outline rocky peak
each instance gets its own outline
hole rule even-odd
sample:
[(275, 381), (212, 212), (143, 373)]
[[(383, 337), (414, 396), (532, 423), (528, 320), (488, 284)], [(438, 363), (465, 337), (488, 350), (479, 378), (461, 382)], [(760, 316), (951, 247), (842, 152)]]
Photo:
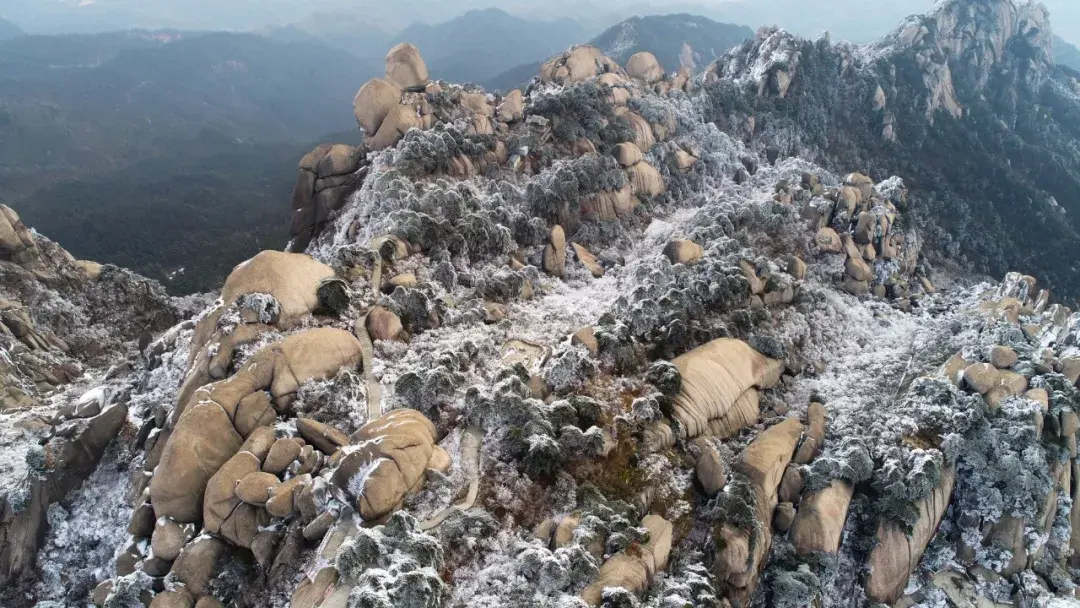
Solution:
[(1019, 5), (1011, 0), (949, 0), (938, 3), (931, 13), (910, 18), (878, 45), (878, 51), (913, 52), (917, 63), (924, 73), (924, 81), (931, 92), (928, 102), (928, 118), (941, 107), (957, 117), (962, 116), (962, 107), (956, 91), (958, 87), (965, 86), (976, 92), (986, 88), (992, 77), (1003, 70), (1012, 70), (1023, 75), (1022, 81), (1032, 87), (1042, 80), (1053, 62), (1051, 29), (1047, 9), (1041, 3), (1027, 2)]

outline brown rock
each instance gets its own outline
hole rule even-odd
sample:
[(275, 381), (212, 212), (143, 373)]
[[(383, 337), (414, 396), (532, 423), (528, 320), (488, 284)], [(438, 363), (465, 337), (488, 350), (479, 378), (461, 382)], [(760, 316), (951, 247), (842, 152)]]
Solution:
[(128, 528), (128, 533), (137, 538), (147, 538), (151, 536), (154, 530), (156, 517), (152, 507), (149, 503), (142, 503), (134, 509), (132, 515)]
[(856, 227), (854, 233), (854, 238), (855, 242), (861, 245), (870, 244), (874, 236), (874, 231), (877, 225), (876, 217), (872, 214), (867, 212), (861, 212), (858, 217)]
[(1043, 413), (1048, 412), (1049, 402), (1049, 397), (1047, 391), (1041, 388), (1036, 388), (1027, 391), (1025, 394), (1025, 398), (1039, 403), (1042, 407)]
[(983, 395), (987, 393), (995, 386), (999, 385), (1001, 372), (989, 363), (979, 363), (970, 366), (964, 370), (963, 376), (966, 386), (977, 393)]
[(634, 79), (641, 80), (649, 84), (653, 84), (660, 81), (664, 78), (664, 71), (654, 55), (648, 52), (638, 52), (631, 56), (625, 67), (627, 76)]
[(762, 432), (744, 451), (734, 468), (736, 472), (746, 476), (755, 493), (755, 518), (761, 525), (749, 531), (741, 530), (728, 525), (722, 526), (717, 541), (725, 548), (717, 557), (713, 566), (714, 572), (719, 579), (729, 585), (728, 599), (746, 602), (755, 586), (762, 565), (771, 548), (772, 535), (769, 524), (778, 503), (777, 488), (794, 451), (796, 443), (803, 430), (803, 425), (796, 419), (791, 418)]
[(209, 595), (205, 595), (198, 600), (195, 605), (195, 608), (225, 608), (224, 604), (221, 601), (214, 597)]
[(320, 570), (313, 581), (305, 577), (296, 589), (291, 599), (290, 608), (317, 608), (337, 584), (339, 577), (338, 571), (333, 566), (327, 566)]
[(249, 452), (256, 456), (260, 461), (264, 461), (272, 446), (276, 441), (274, 426), (260, 426), (253, 430), (239, 450)]
[(521, 120), (523, 116), (524, 106), (524, 102), (522, 93), (519, 89), (515, 89), (506, 95), (502, 103), (498, 106), (497, 115), (498, 119), (507, 123), (515, 122)]
[(279, 479), (274, 475), (266, 472), (257, 472), (249, 474), (242, 478), (235, 488), (235, 496), (246, 503), (257, 506), (264, 506), (269, 498), (273, 489), (281, 483)]
[(728, 481), (728, 473), (727, 468), (714, 444), (708, 438), (700, 437), (690, 443), (698, 449), (696, 460), (695, 471), (698, 480), (701, 484), (703, 489), (708, 496), (714, 496), (726, 486)]
[(961, 373), (968, 368), (971, 364), (964, 359), (961, 353), (957, 353), (946, 362), (941, 368), (940, 373), (948, 378), (953, 385), (960, 386)]
[(212, 533), (219, 534), (236, 545), (248, 548), (258, 528), (269, 520), (265, 510), (243, 503), (235, 494), (236, 485), (246, 476), (259, 471), (259, 463), (255, 456), (247, 452), (240, 452), (228, 461), (211, 479), (207, 485), (203, 511), (203, 520), (205, 529)]
[(599, 348), (598, 343), (595, 337), (593, 327), (589, 326), (580, 329), (572, 336), (571, 343), (575, 345), (584, 345), (594, 356), (598, 354)]
[(643, 160), (627, 169), (627, 173), (631, 185), (635, 194), (641, 194), (652, 197), (658, 196), (667, 190), (662, 177), (658, 170), (646, 161)]
[(805, 555), (815, 552), (821, 552), (835, 554), (838, 550), (847, 513), (853, 493), (853, 487), (844, 481), (836, 480), (828, 488), (812, 494), (801, 501), (791, 532), (792, 541), (798, 554)]
[(271, 494), (266, 504), (266, 509), (272, 517), (288, 517), (296, 513), (296, 494), (313, 482), (310, 474), (294, 476), (270, 490)]
[(785, 502), (780, 502), (774, 512), (772, 521), (774, 529), (781, 533), (785, 533), (791, 528), (792, 524), (796, 517), (796, 512), (794, 507), (791, 503)]
[(566, 244), (565, 233), (561, 225), (555, 225), (551, 230), (549, 237), (549, 245), (545, 248), (542, 265), (544, 270), (553, 276), (562, 277), (565, 272), (565, 260), (566, 256), (565, 249)]
[(814, 241), (820, 250), (827, 253), (840, 253), (843, 247), (841, 239), (833, 229), (826, 227), (820, 229), (815, 236)]
[(664, 254), (674, 264), (692, 265), (701, 260), (704, 255), (704, 251), (702, 247), (692, 241), (683, 239), (677, 239), (669, 242), (665, 247)]
[(345, 433), (333, 427), (311, 419), (303, 418), (298, 418), (296, 422), (297, 431), (307, 442), (326, 454), (332, 454), (343, 446), (348, 445), (349, 439)]
[(173, 521), (163, 517), (157, 521), (153, 534), (151, 546), (154, 556), (170, 562), (176, 559), (185, 545), (189, 538), (180, 525)]
[(114, 583), (110, 578), (97, 585), (91, 595), (91, 603), (100, 608), (104, 606), (108, 597), (112, 592), (114, 587)]
[(277, 546), (281, 539), (282, 533), (277, 531), (268, 529), (259, 531), (253, 539), (251, 549), (257, 564), (266, 570), (272, 566), (274, 556)]
[(391, 49), (386, 56), (385, 63), (387, 80), (403, 88), (421, 87), (427, 85), (429, 78), (428, 70), (417, 48), (410, 43), (400, 43)]
[[(241, 436), (247, 438), (257, 429), (261, 427), (270, 427), (276, 422), (277, 414), (271, 404), (269, 394), (264, 391), (258, 391), (242, 399), (239, 403), (233, 421), (234, 426)], [(265, 435), (260, 435), (263, 442), (259, 447), (269, 447), (265, 442)]]
[(378, 519), (398, 508), (405, 496), (421, 488), (434, 447), (436, 431), (434, 425), (416, 410), (398, 409), (368, 423), (354, 434), (352, 439), (357, 448), (344, 456), (332, 477), (332, 482), (352, 500), (356, 501), (356, 509), (366, 521)]
[(1018, 361), (1018, 355), (1014, 350), (1008, 347), (998, 345), (991, 347), (990, 356), (990, 363), (995, 367), (999, 369), (1008, 369)]
[(824, 440), (825, 434), (826, 411), (822, 404), (814, 402), (809, 405), (807, 412), (807, 421), (808, 425), (803, 440), (792, 460), (798, 464), (809, 464), (819, 453)]
[(898, 523), (885, 521), (880, 524), (877, 534), (878, 543), (871, 552), (869, 559), (870, 572), (865, 584), (867, 598), (873, 602), (891, 604), (901, 597), (911, 575), (921, 559), (922, 555), (934, 534), (948, 506), (955, 481), (955, 470), (946, 469), (930, 496), (916, 503), (918, 517), (909, 535)]
[(755, 423), (760, 415), (758, 392), (754, 389), (773, 387), (779, 380), (783, 367), (781, 362), (766, 358), (743, 341), (730, 339), (718, 339), (697, 348), (673, 360), (683, 377), (681, 392), (673, 399), (674, 416), (680, 421), (682, 437), (690, 439), (707, 433), (723, 438), (735, 435), (742, 429)]
[(632, 143), (627, 142), (616, 145), (614, 152), (614, 156), (622, 167), (628, 168), (638, 163), (643, 161), (644, 157), (640, 149)]
[(223, 541), (215, 537), (207, 535), (203, 535), (196, 538), (187, 544), (173, 565), (172, 571), (187, 587), (189, 591), (196, 595), (203, 595), (208, 593), (208, 583), (217, 573), (219, 563), (225, 556), (227, 552), (227, 546)]
[(189, 408), (181, 417), (169, 439), (150, 485), (150, 496), (155, 513), (160, 517), (169, 517), (180, 523), (194, 523), (200, 519), (204, 492), (207, 482), (229, 458), (238, 451), (243, 442), (241, 436), (237, 433), (225, 411), (217, 403), (205, 403)]
[(807, 269), (806, 263), (797, 256), (792, 256), (789, 261), (787, 271), (789, 274), (797, 280), (803, 280), (805, 277)]
[(366, 327), (372, 340), (395, 340), (400, 336), (403, 329), (402, 323), (397, 315), (385, 307), (375, 306), (367, 316)]
[(262, 470), (275, 475), (280, 475), (287, 469), (289, 465), (299, 457), (301, 449), (300, 445), (290, 439), (278, 439), (271, 447), (262, 465)]
[(1066, 441), (1071, 458), (1077, 458), (1077, 431), (1080, 430), (1080, 415), (1074, 412), (1066, 411), (1062, 411), (1060, 415), (1061, 435)]
[(789, 464), (784, 473), (778, 491), (778, 499), (782, 502), (789, 502), (795, 505), (799, 503), (804, 484), (803, 476), (799, 467), (791, 464)]
[(873, 271), (869, 264), (860, 257), (858, 258), (848, 258), (845, 264), (845, 268), (846, 274), (857, 281), (866, 282), (870, 281), (874, 275)]
[(583, 246), (577, 243), (571, 243), (578, 259), (586, 268), (591, 273), (594, 278), (600, 278), (604, 276), (605, 270), (598, 262), (596, 258)]
[(194, 598), (184, 587), (180, 586), (174, 591), (164, 591), (155, 596), (149, 608), (193, 608), (195, 604)]
[(1061, 361), (1061, 374), (1065, 376), (1067, 380), (1075, 384), (1080, 380), (1080, 358), (1076, 357), (1063, 357)]
[(370, 136), (378, 132), (379, 128), (389, 112), (400, 104), (402, 93), (401, 88), (386, 80), (376, 78), (369, 81), (363, 85), (357, 93), (354, 100), (354, 113), (361, 128)]

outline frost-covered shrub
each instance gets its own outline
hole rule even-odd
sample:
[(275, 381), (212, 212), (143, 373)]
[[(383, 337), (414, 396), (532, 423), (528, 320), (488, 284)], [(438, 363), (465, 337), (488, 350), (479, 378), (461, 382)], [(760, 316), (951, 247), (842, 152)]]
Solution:
[(152, 595), (153, 579), (139, 569), (131, 574), (116, 579), (111, 592), (104, 604), (104, 608), (140, 608), (144, 606), (143, 598)]
[(627, 182), (626, 174), (611, 155), (586, 155), (578, 158), (557, 161), (550, 167), (546, 169), (527, 185), (525, 194), (530, 215), (548, 220), (553, 223), (560, 222), (567, 216), (577, 217), (581, 214), (580, 199), (604, 190), (620, 190)]
[(279, 317), (281, 312), (281, 308), (280, 304), (274, 296), (266, 293), (253, 293), (241, 295), (237, 300), (236, 305), (240, 310), (247, 310), (252, 312), (259, 323), (268, 324), (275, 323)]
[(639, 351), (639, 347), (632, 334), (629, 326), (624, 323), (602, 318), (600, 326), (595, 329), (594, 334), (597, 341), (601, 359), (605, 366), (618, 373), (627, 374), (635, 372), (645, 358), (644, 353)]
[(482, 509), (475, 508), (467, 511), (454, 510), (441, 524), (433, 530), (444, 550), (447, 565), (452, 569), (456, 566), (471, 559), (481, 547), (485, 540), (492, 538), (496, 535), (500, 527), (500, 522), (488, 512)]
[(681, 554), (669, 565), (667, 575), (660, 580), (647, 592), (642, 604), (648, 608), (684, 608), (691, 606), (698, 608), (719, 608), (721, 604), (718, 591), (720, 587), (714, 576), (703, 563), (704, 557), (700, 552), (691, 550)]
[(464, 133), (457, 125), (440, 122), (431, 129), (427, 130), (413, 129), (406, 134), (394, 149), (393, 161), (395, 168), (410, 176), (421, 176), (448, 170), (453, 159), (461, 155), (476, 158), (495, 147), (494, 136)]
[(566, 142), (573, 142), (583, 138), (589, 139), (602, 153), (615, 144), (633, 140), (633, 129), (627, 120), (614, 114), (614, 109), (607, 99), (608, 95), (604, 87), (594, 82), (585, 82), (555, 89), (549, 89), (533, 94), (530, 106), (530, 114), (544, 117), (552, 121), (552, 132), (557, 139)]
[(681, 374), (675, 365), (666, 361), (657, 361), (650, 365), (645, 379), (656, 388), (662, 395), (669, 397), (673, 397), (678, 394), (681, 389), (682, 380)]
[(782, 360), (787, 357), (787, 347), (781, 340), (774, 336), (763, 333), (755, 332), (749, 336), (747, 341), (750, 346), (767, 357), (774, 359)]
[(635, 594), (627, 589), (620, 587), (612, 587), (603, 589), (602, 594), (601, 608), (638, 608), (640, 604)]
[(985, 400), (976, 395), (962, 391), (945, 378), (939, 377), (922, 377), (914, 380), (905, 395), (896, 406), (897, 413), (907, 416), (917, 425), (918, 432), (923, 436), (940, 437), (952, 433), (964, 434), (987, 415), (988, 411)]
[(582, 386), (597, 373), (597, 367), (588, 349), (580, 345), (576, 345), (566, 348), (552, 357), (545, 374), (545, 380), (553, 392), (557, 394), (563, 394)]
[(354, 537), (346, 540), (339, 549), (334, 564), (344, 580), (356, 581), (356, 587), (349, 593), (348, 608), (435, 608), (443, 606), (449, 595), (448, 588), (438, 574), (443, 566), (443, 550), (436, 539), (420, 531), (418, 523), (413, 517), (399, 510), (383, 526), (359, 529)]
[(457, 391), (466, 381), (463, 371), (478, 351), (473, 342), (465, 341), (461, 350), (441, 353), (437, 356), (428, 355), (422, 359), (421, 363), (399, 377), (395, 384), (394, 394), (403, 406), (420, 411), (430, 418), (436, 419), (439, 407), (452, 401)]
[(291, 409), (298, 415), (316, 420), (334, 426), (351, 433), (367, 422), (366, 417), (366, 386), (361, 375), (355, 370), (343, 369), (334, 378), (327, 380), (310, 380), (299, 387)]
[(503, 303), (512, 301), (518, 298), (526, 282), (531, 280), (525, 272), (512, 270), (508, 268), (499, 268), (485, 267), (482, 272), (473, 276), (475, 293), (484, 300)]
[(436, 328), (440, 325), (442, 302), (425, 289), (397, 287), (390, 295), (382, 299), (381, 303), (397, 314), (406, 330), (413, 334)]
[(647, 396), (634, 399), (631, 405), (631, 414), (636, 421), (643, 422), (647, 422), (660, 420), (662, 407), (656, 396)]
[(885, 461), (880, 468), (873, 473), (872, 486), (880, 496), (876, 506), (884, 518), (902, 524), (910, 529), (916, 522), (918, 518), (917, 502), (929, 496), (940, 480), (944, 463), (944, 456), (937, 450), (913, 450), (898, 446), (887, 450)]
[[(755, 511), (757, 495), (752, 482), (744, 475), (740, 473), (734, 473), (731, 478), (726, 488), (706, 504), (701, 513), (703, 520), (720, 524), (724, 524), (745, 532), (751, 532), (759, 526), (769, 526), (772, 522), (757, 522)], [(751, 540), (757, 535), (751, 534)]]
[(869, 479), (874, 472), (874, 463), (864, 442), (860, 438), (845, 437), (834, 446), (830, 446), (817, 457), (804, 473), (804, 482), (806, 490), (812, 492), (822, 490), (836, 480), (841, 479), (854, 485)]
[(814, 600), (820, 596), (821, 582), (806, 564), (801, 564), (795, 569), (774, 571), (770, 573), (768, 584), (770, 593), (769, 600), (769, 605), (778, 608), (798, 608), (813, 605)]
[(1034, 521), (1045, 498), (1053, 488), (1048, 466), (1051, 456), (1057, 457), (1061, 450), (1039, 441), (1031, 412), (1022, 407), (1003, 407), (994, 418), (982, 420), (963, 435), (955, 434), (947, 436), (942, 448), (956, 463), (956, 483), (952, 502), (960, 532), (969, 546), (976, 547), (982, 539), (981, 526), (999, 521), (1006, 514), (1027, 521)]

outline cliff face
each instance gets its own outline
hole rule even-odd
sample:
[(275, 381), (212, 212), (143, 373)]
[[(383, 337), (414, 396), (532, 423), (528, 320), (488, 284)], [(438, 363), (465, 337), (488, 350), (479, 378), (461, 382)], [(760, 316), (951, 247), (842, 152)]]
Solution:
[[(385, 76), (363, 84), (353, 102), (364, 145), (322, 145), (300, 160), (293, 202), (292, 252), (265, 251), (235, 268), (213, 303), (165, 301), (156, 286), (117, 270), (79, 263), (13, 219), (0, 281), (44, 302), (46, 291), (95, 323), (70, 325), (36, 305), (26, 321), (0, 306), (4, 325), (27, 348), (63, 351), (59, 343), (120, 322), (107, 348), (67, 355), (84, 365), (75, 381), (37, 385), (38, 397), (0, 412), (4, 504), (1, 602), (6, 605), (195, 606), (701, 606), (1052, 605), (1074, 595), (1080, 515), (1075, 500), (1080, 409), (1080, 318), (1031, 276), (1013, 272), (994, 282), (963, 266), (934, 262), (939, 245), (927, 236), (921, 181), (824, 168), (837, 161), (823, 100), (848, 100), (849, 129), (884, 125), (883, 114), (896, 111), (896, 145), (910, 135), (913, 116), (926, 122), (923, 90), (878, 79), (895, 67), (896, 83), (922, 71), (881, 50), (810, 43), (770, 28), (702, 74), (668, 73), (650, 53), (636, 53), (622, 65), (587, 45), (547, 60), (532, 87), (501, 96), (431, 78), (417, 48), (400, 44), (387, 55)], [(966, 45), (957, 56), (1003, 48), (1007, 62), (1016, 41), (949, 34)], [(933, 30), (964, 31), (948, 4), (932, 20)], [(994, 14), (1024, 32), (1025, 11), (1003, 9)], [(936, 116), (940, 129), (969, 117)]]

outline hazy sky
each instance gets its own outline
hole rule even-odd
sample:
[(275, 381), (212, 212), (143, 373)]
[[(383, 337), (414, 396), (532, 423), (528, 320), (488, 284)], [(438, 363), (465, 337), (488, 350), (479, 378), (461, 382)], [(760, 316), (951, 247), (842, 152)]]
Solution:
[[(580, 19), (597, 30), (637, 13), (697, 12), (716, 19), (755, 27), (775, 23), (802, 35), (815, 36), (828, 29), (835, 38), (864, 43), (892, 30), (906, 15), (929, 10), (934, 0), (503, 0), (269, 0), (0, 0), (0, 16), (11, 19), (30, 32), (97, 31), (127, 27), (171, 27), (195, 29), (253, 29), (302, 21), (319, 11), (348, 11), (385, 29), (396, 30), (413, 21), (441, 22), (472, 8), (495, 7), (530, 18), (547, 19), (564, 16)], [(1043, 0), (1052, 13), (1053, 30), (1074, 43), (1080, 43), (1080, 0)]]

